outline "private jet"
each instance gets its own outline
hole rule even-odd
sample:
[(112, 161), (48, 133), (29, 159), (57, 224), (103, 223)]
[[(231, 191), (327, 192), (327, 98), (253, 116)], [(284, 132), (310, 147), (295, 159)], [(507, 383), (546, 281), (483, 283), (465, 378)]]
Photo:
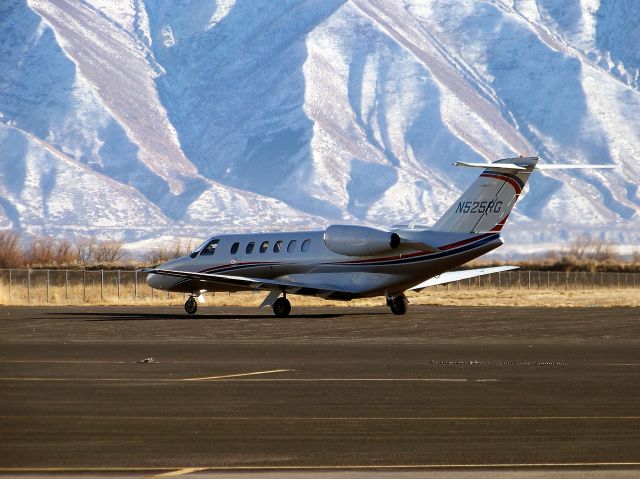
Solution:
[(148, 273), (147, 284), (156, 289), (190, 294), (184, 306), (187, 313), (195, 314), (205, 292), (231, 292), (245, 290), (264, 290), (267, 294), (260, 307), (270, 306), (277, 317), (287, 317), (292, 306), (286, 295), (309, 295), (326, 299), (339, 300), (382, 296), (393, 314), (402, 315), (407, 312), (408, 302), (405, 293), (441, 284), (513, 269), (515, 265), (451, 271), (503, 245), (501, 231), (531, 174), (536, 170), (599, 168), (613, 168), (613, 165), (576, 165), (538, 164), (539, 157), (520, 157), (485, 163), (455, 162), (454, 166), (483, 169), (482, 173), (433, 226), (398, 225), (385, 229), (356, 225), (330, 225), (326, 230), (216, 235), (207, 239), (189, 255), (143, 271)]

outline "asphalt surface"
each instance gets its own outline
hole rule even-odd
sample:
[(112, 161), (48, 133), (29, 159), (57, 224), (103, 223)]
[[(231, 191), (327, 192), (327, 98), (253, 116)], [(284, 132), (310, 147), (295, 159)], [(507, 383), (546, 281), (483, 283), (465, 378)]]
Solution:
[(178, 307), (4, 307), (0, 309), (0, 474), (9, 475), (81, 472), (138, 474), (187, 473), (206, 478), (220, 470), (236, 473), (260, 472), (266, 476), (292, 470), (323, 478), (345, 469), (350, 478), (374, 473), (420, 477), (420, 471), (457, 471), (476, 478), (475, 471), (515, 471), (527, 478), (532, 470), (563, 471), (568, 478), (606, 471), (613, 477), (637, 477), (640, 472), (640, 309), (412, 307), (405, 317), (392, 316), (386, 308), (349, 309), (345, 308), (295, 309), (290, 319), (276, 319), (267, 312), (238, 308), (203, 308), (196, 317), (189, 317)]

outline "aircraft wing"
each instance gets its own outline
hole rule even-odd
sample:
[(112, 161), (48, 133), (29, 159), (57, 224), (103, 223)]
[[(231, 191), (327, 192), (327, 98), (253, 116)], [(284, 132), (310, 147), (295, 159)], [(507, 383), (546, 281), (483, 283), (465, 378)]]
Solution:
[(284, 292), (294, 294), (316, 295), (325, 298), (330, 296), (334, 293), (343, 293), (352, 294), (356, 291), (347, 290), (342, 288), (337, 288), (330, 285), (312, 284), (308, 284), (277, 279), (254, 278), (231, 275), (178, 271), (166, 269), (149, 269), (144, 272), (195, 280), (205, 282), (213, 282), (257, 289)]
[(511, 270), (520, 268), (516, 266), (501, 266), (499, 267), (480, 268), (468, 270), (454, 271), (446, 272), (431, 278), (411, 288), (410, 289), (415, 291), (425, 289), (425, 288), (441, 284), (448, 283), (465, 279), (489, 274)]

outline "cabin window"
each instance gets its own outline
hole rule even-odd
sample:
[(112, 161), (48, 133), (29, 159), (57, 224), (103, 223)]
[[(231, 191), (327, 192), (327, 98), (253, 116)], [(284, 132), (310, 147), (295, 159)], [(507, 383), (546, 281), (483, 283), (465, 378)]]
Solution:
[(279, 253), (282, 249), (283, 245), (283, 241), (277, 241), (274, 245), (273, 252), (275, 253)]
[(246, 254), (251, 254), (254, 248), (255, 244), (255, 242), (251, 242), (247, 244), (246, 251), (245, 249)]
[(306, 239), (302, 244), (301, 249), (302, 252), (307, 252), (309, 249), (311, 240), (310, 239)]
[(203, 249), (201, 253), (202, 256), (213, 255), (215, 254), (216, 249), (219, 242), (219, 239), (215, 239), (209, 243)]
[(232, 255), (236, 254), (239, 248), (240, 243), (238, 242), (234, 242), (232, 246), (230, 252)]
[(269, 241), (263, 241), (259, 249), (260, 253), (265, 253), (268, 249), (269, 245)]
[(296, 246), (297, 242), (296, 240), (291, 240), (288, 244), (287, 248), (287, 252), (291, 253), (292, 252), (294, 251)]

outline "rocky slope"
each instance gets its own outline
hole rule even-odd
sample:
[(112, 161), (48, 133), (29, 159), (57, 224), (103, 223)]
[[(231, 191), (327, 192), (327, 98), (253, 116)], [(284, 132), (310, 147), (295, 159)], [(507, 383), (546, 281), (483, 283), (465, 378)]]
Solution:
[(532, 0), (469, 2), (398, 0), (303, 0), (292, 1), (216, 0), (13, 0), (0, 4), (0, 222), (0, 227), (19, 229), (30, 234), (95, 235), (132, 241), (163, 236), (205, 236), (217, 231), (321, 227), (332, 222), (356, 222), (383, 226), (401, 222), (432, 223), (478, 173), (450, 167), (453, 160), (484, 161), (520, 154), (537, 154), (546, 162), (615, 163), (617, 171), (538, 173), (504, 233), (509, 243), (518, 246), (553, 245), (586, 233), (627, 245), (640, 244), (640, 121), (640, 6), (636, 1), (590, 0)]

